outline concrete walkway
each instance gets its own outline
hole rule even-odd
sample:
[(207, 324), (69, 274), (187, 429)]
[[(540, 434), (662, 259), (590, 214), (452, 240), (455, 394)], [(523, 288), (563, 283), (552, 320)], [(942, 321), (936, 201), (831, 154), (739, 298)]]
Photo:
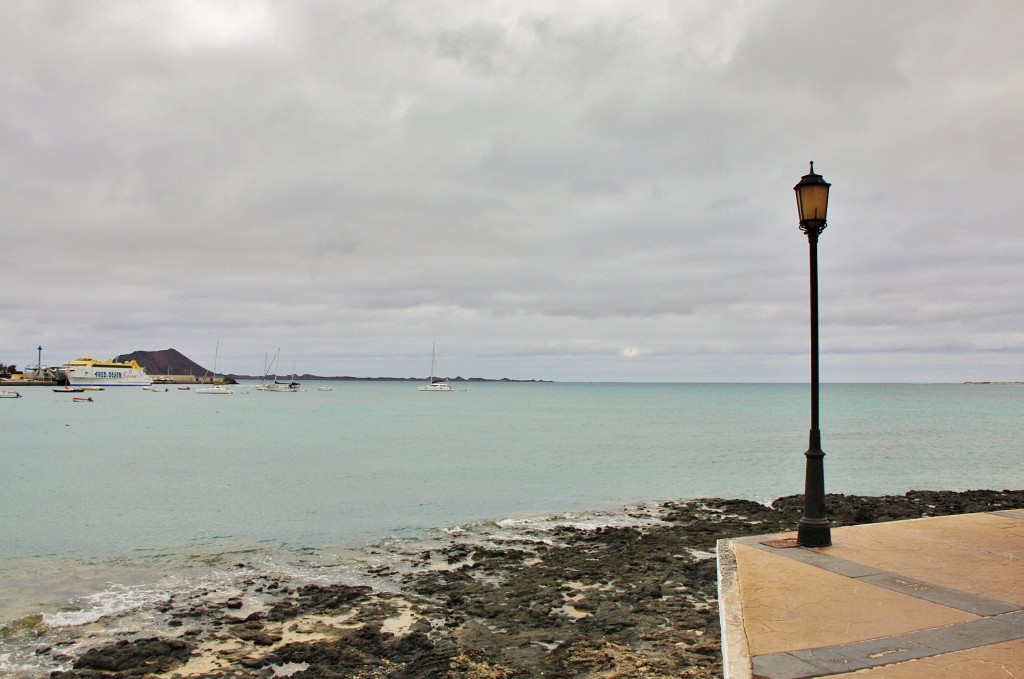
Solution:
[(832, 528), (832, 547), (813, 549), (796, 547), (794, 534), (723, 540), (718, 543), (719, 587), (725, 679), (791, 679), (838, 675), (870, 679), (993, 679), (1024, 678), (1024, 509)]

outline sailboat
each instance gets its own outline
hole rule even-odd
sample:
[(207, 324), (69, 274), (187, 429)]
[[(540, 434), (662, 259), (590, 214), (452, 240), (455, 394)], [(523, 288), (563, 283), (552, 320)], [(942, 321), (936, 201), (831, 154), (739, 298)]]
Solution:
[(453, 391), (452, 386), (448, 383), (446, 379), (441, 379), (435, 378), (435, 363), (436, 343), (432, 347), (432, 351), (430, 377), (427, 384), (418, 387), (418, 391)]
[(215, 350), (215, 355), (213, 375), (211, 381), (211, 386), (196, 389), (194, 393), (201, 394), (233, 394), (236, 392), (224, 385), (216, 385), (217, 373), (217, 363), (219, 351), (219, 342), (218, 340)]
[[(295, 369), (293, 364), (293, 370), (291, 382), (282, 382), (278, 381), (276, 372), (273, 383), (268, 382), (269, 366), (265, 366), (265, 370), (263, 383), (257, 386), (257, 390), (275, 392), (298, 392), (300, 384), (295, 381)], [(280, 349), (278, 349), (272, 364), (279, 364), (279, 359)]]

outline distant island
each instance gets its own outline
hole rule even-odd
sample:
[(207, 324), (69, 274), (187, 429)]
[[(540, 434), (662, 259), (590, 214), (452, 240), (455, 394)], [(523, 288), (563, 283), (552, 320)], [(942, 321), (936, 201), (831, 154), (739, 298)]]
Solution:
[(1024, 385), (1024, 381), (967, 381), (962, 384), (969, 385)]
[[(203, 381), (209, 378), (211, 371), (188, 358), (175, 349), (169, 349), (154, 351), (138, 351), (117, 356), (114, 360), (118, 362), (136, 361), (154, 380), (179, 383)], [(425, 381), (428, 377), (375, 377), (329, 376), (312, 375), (307, 373), (295, 376), (296, 381), (407, 381), (412, 382)], [(456, 377), (446, 378), (451, 382), (465, 383), (474, 382), (501, 382), (530, 383), (549, 382), (549, 380), (520, 380), (508, 378)], [(223, 374), (224, 382), (230, 382), (240, 380), (262, 380), (264, 375)]]

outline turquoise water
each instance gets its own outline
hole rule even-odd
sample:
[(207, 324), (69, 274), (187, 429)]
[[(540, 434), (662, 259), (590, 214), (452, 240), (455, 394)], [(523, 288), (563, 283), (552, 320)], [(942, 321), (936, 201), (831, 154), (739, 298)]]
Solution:
[[(82, 593), (97, 582), (116, 581), (114, 566), (128, 568), (149, 557), (167, 558), (235, 550), (313, 550), (328, 545), (363, 545), (391, 538), (410, 538), (435, 527), (525, 514), (612, 509), (627, 503), (720, 495), (764, 500), (801, 492), (808, 423), (807, 385), (470, 383), (451, 393), (422, 393), (410, 382), (341, 382), (325, 393), (309, 382), (296, 394), (265, 393), (240, 384), (234, 396), (209, 396), (173, 389), (163, 394), (123, 387), (90, 394), (95, 402), (78, 403), (47, 388), (23, 388), (23, 399), (0, 401), (2, 436), (0, 491), (0, 620), (47, 597)], [(1024, 434), (1024, 385), (822, 385), (822, 425), (827, 491), (864, 494), (902, 493), (910, 489), (1024, 488), (1021, 451)], [(67, 592), (55, 574), (77, 573)], [(35, 597), (29, 604), (11, 592), (28, 589)]]
[[(362, 541), (444, 524), (524, 512), (601, 508), (623, 502), (680, 497), (726, 496), (765, 499), (801, 492), (808, 423), (807, 387), (803, 385), (526, 384), (472, 383), (453, 393), (421, 393), (411, 383), (346, 382), (325, 393), (308, 384), (297, 394), (264, 393), (240, 384), (234, 396), (210, 396), (175, 390), (157, 394), (127, 387), (92, 393), (94, 403), (78, 403), (44, 388), (22, 389), (25, 398), (0, 402), (4, 433), (0, 510), (4, 526), (0, 557), (63, 554), (88, 557), (227, 538), (245, 541), (273, 540), (293, 545)], [(829, 492), (880, 494), (924, 488), (1024, 487), (1020, 458), (1024, 429), (1024, 387), (1009, 385), (823, 385), (821, 426)]]

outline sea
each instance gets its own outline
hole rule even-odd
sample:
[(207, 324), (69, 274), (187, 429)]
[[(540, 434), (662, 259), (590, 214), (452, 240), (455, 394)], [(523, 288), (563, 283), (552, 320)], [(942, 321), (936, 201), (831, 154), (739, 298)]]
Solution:
[[(40, 621), (50, 628), (117, 623), (130, 613), (137, 617), (188, 588), (230, 588), (238, 563), (302, 581), (361, 581), (369, 561), (389, 559), (389, 545), (427, 543), (458, 531), (510, 531), (562, 521), (595, 526), (627, 520), (637, 507), (669, 500), (724, 497), (763, 501), (802, 492), (809, 423), (809, 387), (805, 384), (681, 384), (464, 382), (450, 392), (420, 392), (412, 381), (308, 381), (295, 394), (258, 391), (254, 382), (238, 384), (231, 395), (205, 395), (171, 385), (165, 393), (124, 386), (80, 394), (56, 393), (48, 387), (21, 387), (21, 399), (0, 399), (0, 675), (45, 676), (29, 645), (12, 632), (21, 620)], [(1024, 489), (1024, 384), (822, 384), (820, 417), (827, 493), (900, 494), (913, 489)]]

